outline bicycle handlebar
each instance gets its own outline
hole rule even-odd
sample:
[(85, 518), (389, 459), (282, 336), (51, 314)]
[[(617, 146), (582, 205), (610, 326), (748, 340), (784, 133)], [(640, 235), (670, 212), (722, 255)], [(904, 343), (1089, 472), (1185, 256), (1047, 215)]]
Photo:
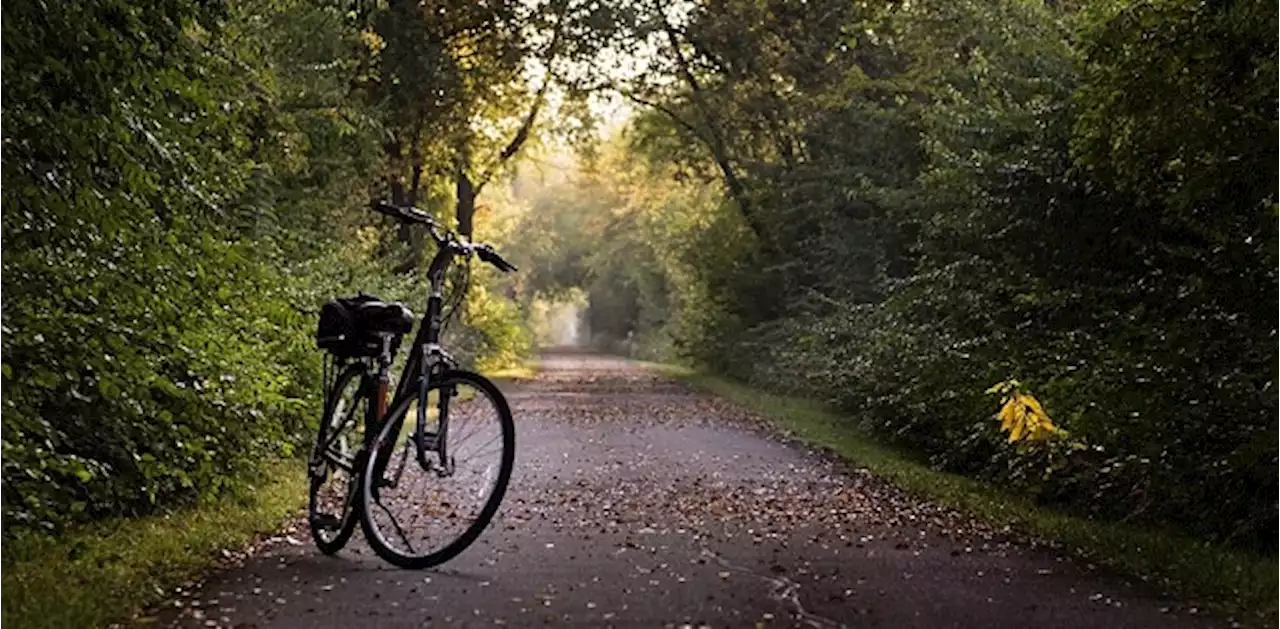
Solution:
[(427, 225), (434, 228), (439, 226), (437, 222), (428, 214), (411, 206), (398, 206), (378, 200), (372, 204), (372, 208), (380, 213), (408, 222), (415, 222)]
[(461, 241), (450, 232), (440, 233), (441, 226), (430, 214), (411, 206), (399, 206), (379, 200), (372, 202), (372, 209), (378, 212), (405, 222), (418, 223), (427, 226), (432, 236), (441, 247), (447, 247), (459, 254), (468, 255), (475, 253), (481, 260), (490, 264), (504, 273), (518, 271), (517, 267), (506, 260), (490, 244), (474, 244)]

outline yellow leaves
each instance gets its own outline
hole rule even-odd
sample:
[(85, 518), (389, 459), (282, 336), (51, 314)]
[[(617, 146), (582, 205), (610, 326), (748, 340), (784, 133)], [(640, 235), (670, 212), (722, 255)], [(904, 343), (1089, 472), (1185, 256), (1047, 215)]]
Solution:
[(1045, 440), (1054, 435), (1057, 430), (1037, 400), (1032, 396), (1016, 392), (1007, 397), (1007, 401), (997, 416), (1001, 421), (1001, 429), (1009, 432), (1009, 441), (1030, 440), (1034, 441)]
[(362, 43), (373, 53), (378, 53), (382, 51), (386, 45), (385, 41), (377, 32), (372, 29), (366, 29), (360, 32), (359, 37)]
[(1060, 430), (1055, 426), (1039, 401), (1031, 395), (1021, 390), (1021, 384), (1014, 380), (1009, 380), (998, 384), (987, 390), (987, 394), (999, 394), (1003, 396), (1003, 406), (994, 418), (1001, 422), (1000, 429), (1009, 433), (1009, 442), (1028, 441), (1043, 441), (1058, 434)]
[(1006, 395), (1011, 391), (1017, 389), (1022, 385), (1016, 380), (1011, 379), (996, 384), (986, 390), (986, 394), (999, 394)]

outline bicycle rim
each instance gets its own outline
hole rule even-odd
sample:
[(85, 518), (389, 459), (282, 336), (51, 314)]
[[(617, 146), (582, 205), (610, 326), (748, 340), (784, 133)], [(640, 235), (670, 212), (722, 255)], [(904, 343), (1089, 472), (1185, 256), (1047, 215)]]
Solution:
[(358, 471), (357, 458), (364, 436), (364, 424), (368, 398), (362, 387), (363, 368), (354, 364), (337, 379), (318, 432), (316, 446), (309, 464), (309, 494), (308, 519), (313, 539), (322, 552), (332, 554), (341, 549), (352, 535), (356, 522), (354, 515), (358, 485), (355, 475)]
[[(451, 372), (432, 384), (428, 394), (427, 411), (420, 424), (416, 395), (393, 408), (374, 447), (391, 456), (369, 457), (363, 474), (361, 522), (370, 545), (383, 559), (403, 568), (424, 568), (448, 561), (473, 543), (492, 519), (506, 491), (514, 461), (514, 429), (508, 405), (498, 389), (483, 377), (466, 372)], [(445, 459), (431, 446), (445, 426)]]

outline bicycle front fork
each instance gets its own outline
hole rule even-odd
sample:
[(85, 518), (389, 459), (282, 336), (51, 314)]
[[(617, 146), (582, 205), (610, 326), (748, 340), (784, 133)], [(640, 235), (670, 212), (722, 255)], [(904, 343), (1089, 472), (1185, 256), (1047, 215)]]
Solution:
[(453, 474), (453, 463), (448, 454), (448, 443), (447, 436), (450, 399), (457, 394), (455, 390), (446, 388), (436, 389), (439, 396), (437, 403), (437, 431), (428, 430), (427, 404), (428, 396), (424, 385), (419, 394), (417, 421), (413, 436), (416, 448), (417, 461), (424, 470), (433, 471), (442, 478)]

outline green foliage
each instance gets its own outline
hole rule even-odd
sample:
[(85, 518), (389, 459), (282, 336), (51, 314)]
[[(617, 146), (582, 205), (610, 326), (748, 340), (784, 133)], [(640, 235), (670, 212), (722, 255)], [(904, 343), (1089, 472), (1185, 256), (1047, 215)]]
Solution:
[(298, 355), (304, 319), (280, 294), (274, 277), (256, 261), (253, 247), (224, 225), (238, 221), (228, 205), (249, 176), (237, 140), (254, 106), (219, 98), (236, 77), (225, 62), (204, 60), (198, 41), (208, 38), (218, 14), (193, 5), (170, 3), (143, 11), (115, 1), (62, 6), (43, 11), (5, 6), (5, 86), (8, 95), (4, 184), (4, 290), (12, 300), (4, 312), (4, 467), (6, 532), (148, 509), (176, 497), (214, 496), (264, 456), (286, 450), (309, 408), (291, 376), (307, 376), (282, 365), (277, 357)]
[[(494, 294), (482, 283), (476, 283), (471, 288), (464, 303), (460, 306), (464, 311), (461, 318), (463, 325), (460, 338), (449, 340), (450, 348), (459, 348), (455, 356), (474, 362), (477, 368), (483, 371), (500, 370), (519, 366), (532, 349), (532, 334), (526, 323), (523, 314), (515, 302)], [(478, 273), (493, 273), (488, 268), (474, 270)]]
[(6, 310), (4, 469), (7, 523), (48, 526), (70, 520), (144, 510), (178, 496), (218, 495), (232, 479), (255, 468), (260, 458), (287, 454), (316, 408), (305, 388), (318, 380), (315, 359), (307, 357), (311, 321), (284, 299), (272, 276), (248, 260), (251, 250), (187, 230), (173, 230), (160, 243), (141, 234), (120, 234), (114, 241), (116, 252), (99, 258), (87, 251), (69, 260), (35, 249), (6, 257), (5, 264), (27, 272), (36, 291), (9, 284), (15, 302)]
[(1082, 44), (1084, 83), (1078, 95), (1082, 108), (1073, 139), (1079, 161), (1101, 180), (1148, 211), (1164, 215), (1199, 238), (1212, 239), (1215, 245), (1238, 247), (1245, 238), (1261, 239), (1260, 229), (1274, 224), (1269, 187), (1277, 174), (1274, 144), (1263, 130), (1275, 128), (1276, 40), (1277, 14), (1269, 4), (1257, 0), (1219, 4), (1165, 1), (1099, 3), (1085, 14)]

